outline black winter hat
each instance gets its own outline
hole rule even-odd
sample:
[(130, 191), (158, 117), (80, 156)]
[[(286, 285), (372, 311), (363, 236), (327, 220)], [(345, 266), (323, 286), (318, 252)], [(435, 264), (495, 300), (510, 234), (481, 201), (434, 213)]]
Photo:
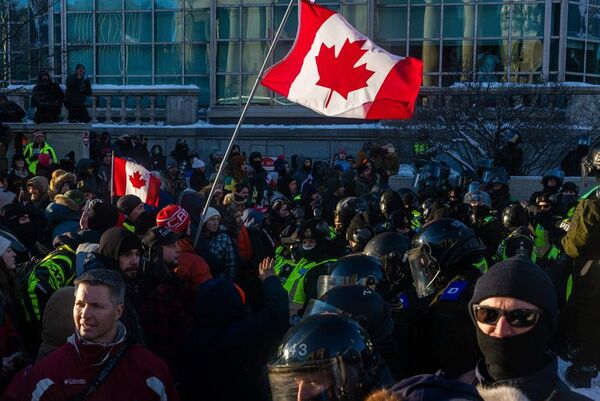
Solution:
[(138, 237), (133, 233), (120, 227), (112, 227), (102, 234), (97, 252), (97, 253), (114, 262), (118, 263), (119, 255), (128, 251), (135, 249), (142, 250), (142, 245)]
[(158, 245), (160, 246), (165, 245), (171, 245), (177, 242), (180, 237), (180, 234), (175, 232), (170, 229), (166, 227), (161, 227), (157, 226), (148, 230), (142, 241), (142, 243), (148, 250)]
[(527, 257), (515, 256), (494, 265), (476, 282), (474, 293), (469, 303), (469, 312), (474, 320), (472, 305), (477, 304), (490, 297), (509, 297), (528, 302), (542, 309), (554, 332), (558, 318), (558, 311), (556, 294), (554, 286), (547, 273), (534, 263)]
[(120, 211), (126, 215), (129, 215), (138, 205), (142, 203), (141, 199), (138, 196), (129, 194), (130, 195), (125, 195), (120, 198), (117, 202), (117, 207)]
[(94, 202), (90, 207), (88, 213), (88, 227), (93, 230), (95, 230), (101, 234), (110, 228), (117, 226), (119, 218), (119, 210), (114, 206), (108, 203), (102, 202)]

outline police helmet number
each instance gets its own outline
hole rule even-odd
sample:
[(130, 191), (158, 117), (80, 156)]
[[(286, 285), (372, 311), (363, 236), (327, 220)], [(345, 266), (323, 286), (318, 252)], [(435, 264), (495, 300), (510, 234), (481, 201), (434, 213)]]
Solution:
[(299, 344), (294, 344), (290, 346), (287, 350), (290, 356), (295, 356), (297, 355), (303, 357), (307, 355), (307, 346), (304, 342)]

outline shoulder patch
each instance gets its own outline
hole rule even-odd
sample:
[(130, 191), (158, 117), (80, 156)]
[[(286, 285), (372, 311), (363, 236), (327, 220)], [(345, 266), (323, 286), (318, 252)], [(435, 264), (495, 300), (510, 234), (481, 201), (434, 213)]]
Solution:
[(439, 298), (439, 300), (448, 301), (458, 301), (462, 293), (468, 285), (468, 280), (457, 280), (451, 283), (447, 287)]

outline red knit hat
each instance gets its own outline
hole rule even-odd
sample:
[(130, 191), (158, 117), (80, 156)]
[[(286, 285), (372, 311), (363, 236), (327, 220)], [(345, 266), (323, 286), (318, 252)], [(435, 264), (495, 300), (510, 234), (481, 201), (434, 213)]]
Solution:
[(166, 227), (177, 233), (184, 233), (186, 232), (190, 222), (190, 217), (187, 211), (179, 206), (180, 205), (171, 204), (162, 209), (158, 214), (156, 218), (156, 225), (162, 227)]

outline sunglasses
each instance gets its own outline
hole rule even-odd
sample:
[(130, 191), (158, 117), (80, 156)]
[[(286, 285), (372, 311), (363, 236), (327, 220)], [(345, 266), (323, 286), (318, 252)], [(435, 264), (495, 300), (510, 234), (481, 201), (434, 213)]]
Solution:
[(490, 325), (496, 325), (501, 316), (504, 316), (508, 324), (516, 328), (526, 328), (534, 326), (539, 319), (541, 311), (529, 309), (520, 309), (506, 310), (488, 306), (478, 305), (473, 305), (474, 318), (480, 323)]

